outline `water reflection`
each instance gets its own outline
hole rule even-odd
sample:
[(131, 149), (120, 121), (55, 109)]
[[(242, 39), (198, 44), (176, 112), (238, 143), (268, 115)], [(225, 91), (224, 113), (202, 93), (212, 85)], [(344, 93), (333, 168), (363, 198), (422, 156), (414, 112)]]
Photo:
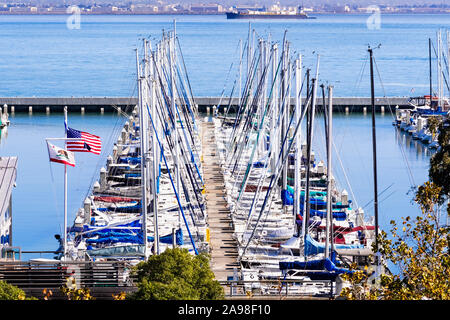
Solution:
[(0, 128), (0, 144), (4, 142), (6, 139), (8, 135), (8, 126), (7, 126)]
[(405, 146), (412, 155), (415, 150), (416, 160), (424, 160), (428, 161), (428, 160), (436, 151), (436, 149), (432, 149), (428, 147), (428, 145), (417, 139), (413, 139), (410, 134), (398, 128), (394, 128), (395, 132), (395, 139), (397, 143), (400, 147)]

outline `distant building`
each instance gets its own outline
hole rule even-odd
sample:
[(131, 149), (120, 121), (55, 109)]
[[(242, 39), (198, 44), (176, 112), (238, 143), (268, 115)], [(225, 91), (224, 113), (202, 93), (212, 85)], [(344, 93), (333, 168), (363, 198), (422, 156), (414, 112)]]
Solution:
[(12, 248), (12, 190), (15, 185), (17, 166), (17, 157), (0, 157), (0, 250), (1, 252), (0, 259), (15, 258), (8, 255), (13, 252)]
[(150, 13), (155, 13), (159, 11), (158, 7), (153, 5), (131, 5), (130, 7), (130, 11), (133, 13), (145, 14), (147, 13), (152, 14)]
[(220, 13), (224, 12), (223, 8), (221, 5), (217, 4), (198, 4), (194, 5), (191, 5), (190, 7), (190, 11), (193, 13)]
[(21, 13), (25, 14), (26, 13), (31, 13), (31, 11), (29, 7), (11, 7), (9, 8), (11, 13), (19, 13), (17, 14)]
[(57, 14), (67, 14), (67, 8), (63, 7), (65, 8), (54, 7), (50, 7), (49, 9), (48, 7), (48, 13)]

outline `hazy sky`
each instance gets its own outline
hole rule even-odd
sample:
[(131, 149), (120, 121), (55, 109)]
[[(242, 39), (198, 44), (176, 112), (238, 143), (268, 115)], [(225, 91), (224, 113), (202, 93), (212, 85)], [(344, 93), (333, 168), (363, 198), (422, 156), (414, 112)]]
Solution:
[[(445, 4), (449, 0), (281, 0), (277, 1), (267, 0), (165, 0), (162, 2), (169, 3), (191, 4), (198, 3), (241, 4), (262, 4), (260, 5), (274, 4), (278, 2), (283, 5), (301, 5), (302, 3), (306, 6), (311, 5), (319, 5), (323, 4), (336, 5), (358, 5), (362, 6), (371, 5), (396, 5), (409, 4), (407, 5), (416, 4)], [(121, 3), (156, 3), (156, 0), (0, 0), (0, 3), (14, 3), (51, 4), (88, 4)]]

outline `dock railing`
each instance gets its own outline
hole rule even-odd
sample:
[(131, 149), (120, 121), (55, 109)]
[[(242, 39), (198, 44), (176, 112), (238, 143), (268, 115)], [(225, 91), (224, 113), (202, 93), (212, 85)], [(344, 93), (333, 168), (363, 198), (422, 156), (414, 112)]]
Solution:
[(27, 296), (33, 296), (37, 298), (42, 298), (44, 289), (52, 290), (54, 299), (65, 298), (60, 288), (68, 286), (68, 280), (75, 280), (77, 288), (88, 288), (92, 296), (97, 299), (112, 299), (112, 294), (126, 293), (137, 290), (133, 284), (130, 275), (131, 265), (123, 261), (114, 261), (108, 262), (99, 261), (91, 262), (93, 261), (80, 262), (76, 261), (62, 262), (61, 261), (49, 262), (31, 261), (0, 261), (0, 279), (23, 290)]
[[(91, 296), (98, 300), (112, 300), (115, 294), (135, 292), (137, 288), (130, 273), (131, 265), (125, 261), (94, 261), (44, 262), (32, 261), (0, 261), (0, 279), (23, 290), (28, 297), (32, 296), (41, 299), (45, 297), (44, 289), (52, 290), (53, 295), (49, 299), (67, 299), (61, 289), (68, 286), (70, 280), (75, 280), (77, 288), (85, 288), (89, 289)], [(333, 299), (336, 295), (336, 287), (332, 281), (324, 280), (295, 280), (289, 279), (249, 281), (229, 279), (220, 283), (224, 289), (225, 299), (240, 299), (244, 298), (267, 299), (288, 298), (297, 299)]]
[(291, 297), (296, 298), (326, 298), (333, 299), (336, 295), (336, 287), (331, 280), (306, 280), (281, 279), (277, 280), (261, 280), (253, 281), (235, 280), (219, 281), (225, 291), (225, 298), (237, 298), (237, 299), (245, 297), (258, 299), (263, 298)]

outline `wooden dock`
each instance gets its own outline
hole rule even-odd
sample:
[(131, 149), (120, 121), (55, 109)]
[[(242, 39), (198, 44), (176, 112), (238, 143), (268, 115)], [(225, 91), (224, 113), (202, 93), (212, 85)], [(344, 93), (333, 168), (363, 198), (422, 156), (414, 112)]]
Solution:
[(208, 218), (208, 222), (210, 233), (211, 263), (211, 268), (215, 275), (217, 281), (226, 281), (228, 277), (233, 275), (234, 268), (240, 268), (237, 259), (238, 255), (236, 242), (232, 237), (234, 231), (229, 209), (226, 205), (224, 180), (220, 166), (216, 145), (213, 122), (208, 122), (202, 121), (202, 147), (203, 159), (202, 163), (204, 180), (206, 192), (206, 207)]

